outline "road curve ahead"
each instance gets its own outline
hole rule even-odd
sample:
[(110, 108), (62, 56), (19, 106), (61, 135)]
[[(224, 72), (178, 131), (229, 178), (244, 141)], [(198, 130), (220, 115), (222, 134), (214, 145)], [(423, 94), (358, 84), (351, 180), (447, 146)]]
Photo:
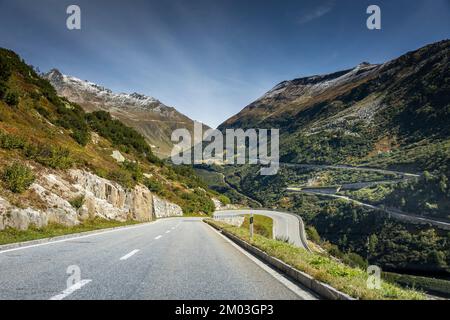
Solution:
[(307, 247), (306, 241), (306, 237), (304, 233), (304, 227), (301, 225), (302, 223), (298, 216), (284, 212), (280, 212), (268, 210), (258, 210), (247, 209), (243, 210), (232, 210), (216, 211), (214, 214), (215, 217), (237, 216), (242, 215), (248, 215), (251, 213), (265, 216), (269, 217), (273, 219), (273, 234), (275, 238), (287, 239), (293, 244), (299, 247), (303, 248)]
[(173, 299), (210, 299), (231, 300), (250, 299), (254, 300), (275, 299), (314, 299), (315, 297), (307, 291), (297, 286), (243, 251), (199, 219), (189, 218), (162, 219), (154, 223), (143, 225), (33, 246), (0, 251), (0, 299)]

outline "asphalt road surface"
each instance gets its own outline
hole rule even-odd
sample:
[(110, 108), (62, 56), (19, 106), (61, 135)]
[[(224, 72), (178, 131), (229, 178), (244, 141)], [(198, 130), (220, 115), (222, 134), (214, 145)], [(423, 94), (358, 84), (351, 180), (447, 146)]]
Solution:
[(158, 299), (217, 299), (232, 300), (249, 299), (253, 300), (276, 299), (316, 299), (314, 295), (293, 283), (232, 243), (199, 219), (189, 218), (161, 219), (153, 223), (32, 246), (0, 251), (0, 299)]
[(244, 210), (229, 210), (219, 211), (215, 212), (214, 217), (224, 217), (236, 215), (248, 215), (252, 213), (269, 217), (273, 219), (273, 233), (275, 238), (284, 239), (288, 240), (293, 244), (299, 247), (304, 248), (306, 247), (304, 242), (306, 238), (302, 238), (302, 231), (304, 234), (304, 228), (301, 228), (300, 221), (299, 217), (292, 214), (268, 210), (257, 210), (248, 209)]

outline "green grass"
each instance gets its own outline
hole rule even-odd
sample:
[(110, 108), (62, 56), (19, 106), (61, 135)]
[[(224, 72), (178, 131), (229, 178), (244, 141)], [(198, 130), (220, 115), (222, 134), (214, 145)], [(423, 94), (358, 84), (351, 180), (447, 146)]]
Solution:
[(417, 291), (405, 289), (386, 281), (382, 281), (381, 289), (377, 290), (372, 290), (367, 287), (367, 274), (364, 270), (357, 268), (348, 266), (340, 262), (334, 260), (327, 256), (308, 252), (305, 250), (280, 241), (269, 239), (258, 234), (255, 234), (253, 240), (249, 239), (248, 229), (235, 227), (216, 221), (208, 220), (208, 222), (226, 230), (236, 236), (257, 247), (270, 255), (279, 259), (301, 271), (305, 272), (318, 280), (328, 284), (337, 289), (353, 297), (365, 300), (420, 300), (425, 299), (424, 295)]
[[(268, 238), (271, 239), (273, 238), (273, 222), (272, 218), (260, 215), (254, 215), (254, 233)], [(250, 215), (246, 215), (244, 221), (244, 222), (241, 227), (247, 230), (249, 230)]]
[(40, 239), (49, 238), (65, 235), (84, 232), (110, 228), (131, 225), (140, 223), (136, 221), (131, 221), (121, 222), (97, 218), (86, 221), (74, 227), (68, 227), (58, 224), (50, 224), (43, 228), (39, 228), (31, 227), (27, 230), (20, 230), (8, 228), (0, 232), (0, 245), (22, 242)]

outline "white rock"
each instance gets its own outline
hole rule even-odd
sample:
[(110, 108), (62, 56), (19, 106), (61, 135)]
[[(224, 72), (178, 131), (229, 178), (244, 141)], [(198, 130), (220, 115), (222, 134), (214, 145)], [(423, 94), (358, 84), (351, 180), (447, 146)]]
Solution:
[(118, 162), (121, 163), (125, 162), (126, 159), (125, 158), (118, 150), (114, 150), (111, 156)]
[(182, 216), (183, 212), (180, 206), (159, 198), (160, 197), (154, 196), (153, 197), (153, 204), (155, 216), (158, 218), (161, 218), (177, 216)]

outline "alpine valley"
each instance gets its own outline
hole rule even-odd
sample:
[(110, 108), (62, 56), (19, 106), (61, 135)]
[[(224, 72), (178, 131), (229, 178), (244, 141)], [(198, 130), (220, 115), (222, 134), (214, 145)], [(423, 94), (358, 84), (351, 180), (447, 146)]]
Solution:
[[(261, 176), (256, 166), (197, 166), (197, 172), (207, 180), (211, 188), (226, 193), (229, 197), (246, 205), (282, 209), (298, 213), (306, 221), (309, 238), (334, 255), (349, 263), (364, 266), (375, 264), (387, 271), (446, 278), (450, 275), (450, 145), (450, 41), (444, 40), (424, 47), (382, 64), (372, 64), (364, 62), (353, 68), (324, 75), (311, 76), (282, 82), (219, 126), (221, 131), (231, 128), (280, 128), (280, 172), (273, 176)], [(419, 285), (419, 277), (402, 281)]]

